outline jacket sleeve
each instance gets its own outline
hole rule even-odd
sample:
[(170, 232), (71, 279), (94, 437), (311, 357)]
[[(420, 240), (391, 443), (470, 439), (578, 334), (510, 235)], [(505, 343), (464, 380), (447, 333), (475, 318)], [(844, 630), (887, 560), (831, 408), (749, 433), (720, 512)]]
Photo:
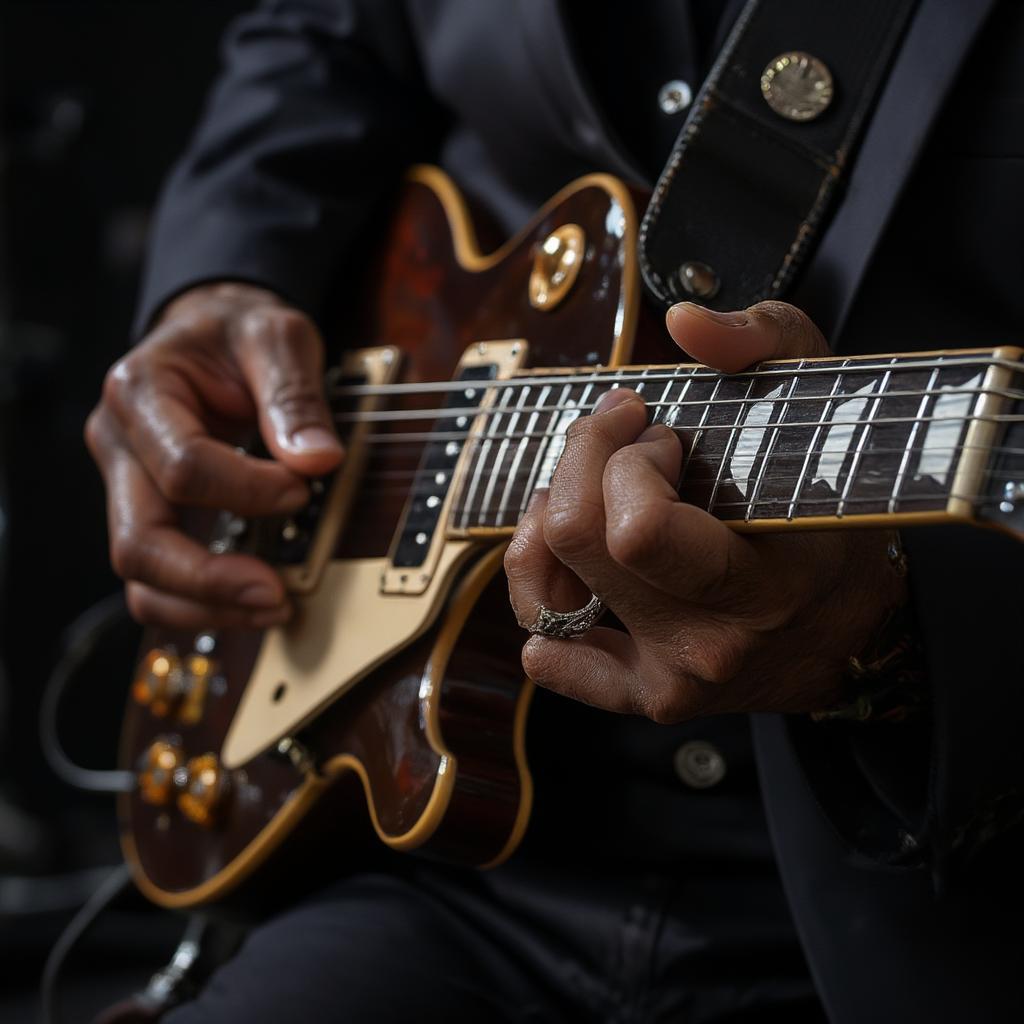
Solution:
[[(808, 793), (853, 856), (865, 865), (928, 870), (941, 890), (987, 862), (981, 855), (995, 839), (1014, 833), (1018, 849), (1024, 840), (1024, 746), (1020, 739), (1020, 723), (1024, 715), (1024, 662), (1019, 642), (1020, 604), (1016, 591), (1024, 564), (1019, 542), (994, 532), (965, 527), (916, 528), (905, 532), (916, 629), (923, 648), (926, 676), (923, 711), (904, 722), (813, 723), (805, 716), (792, 716), (786, 723), (789, 743), (802, 767)], [(779, 758), (783, 749), (777, 742), (771, 747)]]
[(273, 289), (314, 316), (320, 312), (340, 260), (407, 165), (432, 155), (444, 120), (423, 83), (415, 47), (400, 0), (271, 0), (233, 24), (224, 41), (224, 66), (191, 144), (169, 177), (158, 204), (135, 326), (141, 334), (164, 303), (189, 286), (216, 279), (242, 280)]

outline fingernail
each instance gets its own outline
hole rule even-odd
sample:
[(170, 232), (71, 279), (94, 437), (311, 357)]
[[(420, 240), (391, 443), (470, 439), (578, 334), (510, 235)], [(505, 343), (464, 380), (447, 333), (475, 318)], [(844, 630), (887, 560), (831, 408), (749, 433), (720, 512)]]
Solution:
[(663, 424), (658, 424), (647, 427), (638, 437), (634, 443), (647, 443), (665, 439), (667, 435), (667, 432), (672, 433), (671, 429)]
[(285, 440), (285, 445), (295, 451), (304, 453), (330, 451), (334, 452), (340, 449), (340, 442), (332, 432), (325, 428), (317, 426), (309, 426), (296, 431)]
[(627, 402), (637, 400), (639, 396), (627, 389), (615, 388), (602, 394), (597, 400), (592, 411), (592, 415), (597, 415), (609, 412), (614, 408)]
[(281, 604), (282, 600), (280, 592), (268, 584), (253, 584), (244, 588), (239, 594), (237, 599), (239, 604), (247, 607), (266, 608), (275, 608)]
[(685, 311), (701, 317), (713, 323), (730, 327), (741, 327), (746, 325), (751, 321), (747, 311), (741, 311), (719, 312), (691, 302), (683, 302), (675, 305), (668, 312), (674, 317), (680, 312)]
[(260, 612), (252, 614), (249, 619), (251, 626), (263, 629), (282, 624), (288, 621), (292, 615), (292, 609), (290, 605), (285, 605), (280, 608), (269, 611)]

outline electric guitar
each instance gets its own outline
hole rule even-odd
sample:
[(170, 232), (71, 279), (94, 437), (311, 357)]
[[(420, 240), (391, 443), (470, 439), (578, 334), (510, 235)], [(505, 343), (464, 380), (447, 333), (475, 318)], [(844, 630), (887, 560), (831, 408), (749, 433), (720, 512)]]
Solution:
[(124, 853), (143, 892), (164, 906), (189, 907), (243, 894), (299, 849), (340, 861), (342, 845), (369, 826), (390, 847), (468, 865), (493, 866), (513, 853), (528, 824), (533, 789), (523, 745), (531, 688), (518, 667), (523, 634), (512, 617), (501, 567), (503, 551), (531, 495), (552, 479), (569, 425), (610, 388), (628, 385), (646, 398), (653, 419), (682, 432), (688, 451), (680, 495), (744, 532), (964, 522), (1024, 531), (1024, 351), (1014, 347), (767, 363), (728, 377), (697, 365), (677, 365), (659, 316), (643, 308), (635, 256), (638, 203), (628, 188), (608, 175), (583, 177), (555, 196), (519, 235), (485, 255), (465, 204), (452, 183), (435, 168), (412, 171), (367, 278), (367, 301), (326, 387), (348, 455), (337, 473), (313, 483), (311, 504), (293, 517), (247, 522), (223, 513), (208, 526), (212, 551), (250, 550), (278, 565), (296, 606), (292, 622), (263, 632), (149, 630), (133, 684), (122, 737), (121, 762), (138, 780), (118, 804)]

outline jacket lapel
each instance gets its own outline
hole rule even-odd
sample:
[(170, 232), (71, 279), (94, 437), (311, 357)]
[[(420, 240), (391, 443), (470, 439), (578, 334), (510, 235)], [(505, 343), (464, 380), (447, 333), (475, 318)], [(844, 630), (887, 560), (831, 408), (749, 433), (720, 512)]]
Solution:
[(838, 339), (869, 262), (969, 50), (995, 4), (995, 0), (922, 0), (908, 30), (863, 140), (844, 197), (792, 300), (809, 312), (827, 338)]
[(596, 169), (606, 170), (632, 182), (643, 182), (647, 176), (631, 157), (614, 140), (614, 136), (589, 93), (585, 77), (577, 61), (562, 7), (556, 0), (518, 0), (515, 9), (528, 43), (527, 48), (532, 60), (531, 74), (537, 78), (543, 87), (547, 102), (557, 113), (562, 126), (593, 159)]

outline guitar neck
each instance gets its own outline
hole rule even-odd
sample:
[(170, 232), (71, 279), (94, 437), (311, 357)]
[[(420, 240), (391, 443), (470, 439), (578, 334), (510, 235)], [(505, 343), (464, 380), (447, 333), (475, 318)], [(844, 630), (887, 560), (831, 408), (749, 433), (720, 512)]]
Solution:
[(512, 530), (535, 491), (549, 486), (572, 421), (591, 412), (598, 397), (614, 387), (634, 388), (647, 402), (653, 422), (667, 425), (679, 433), (687, 453), (678, 490), (682, 498), (741, 530), (780, 530), (792, 525), (813, 528), (975, 519), (979, 509), (997, 500), (1001, 485), (1016, 486), (999, 446), (1009, 427), (1021, 418), (1022, 349), (1002, 348), (988, 350), (767, 362), (747, 372), (726, 376), (699, 365), (628, 367), (611, 370), (539, 371), (494, 385), (463, 451), (459, 484), (449, 518), (449, 531), (459, 536)]

